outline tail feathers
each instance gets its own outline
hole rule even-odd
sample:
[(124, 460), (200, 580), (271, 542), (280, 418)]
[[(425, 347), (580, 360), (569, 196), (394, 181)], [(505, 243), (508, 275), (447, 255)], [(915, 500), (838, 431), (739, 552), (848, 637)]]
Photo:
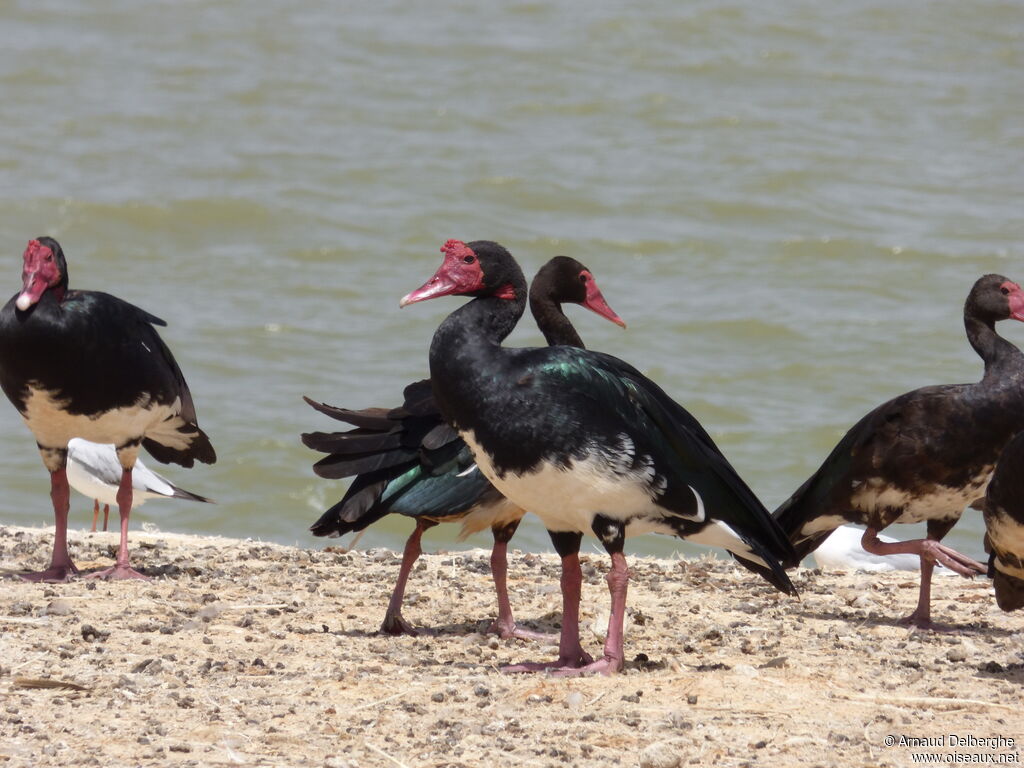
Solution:
[(329, 509), (310, 529), (316, 535), (337, 536), (362, 529), (391, 513), (413, 517), (452, 518), (468, 513), (480, 500), (488, 489), (497, 493), (479, 471), (465, 472), (472, 464), (472, 458), (466, 445), (451, 443), (438, 452), (415, 454), (404, 461), (360, 475), (355, 479), (342, 500)]
[(162, 463), (174, 463), (189, 468), (193, 467), (196, 460), (208, 464), (216, 463), (216, 453), (207, 435), (197, 425), (191, 424), (178, 429), (178, 434), (188, 437), (188, 446), (182, 449), (171, 447), (157, 441), (151, 437), (143, 437), (142, 446), (158, 461)]
[(461, 439), (457, 431), (447, 423), (441, 423), (434, 427), (422, 438), (421, 443), (424, 448), (428, 450), (436, 450)]
[(372, 483), (351, 493), (356, 488), (355, 483), (344, 498), (331, 507), (309, 528), (315, 536), (337, 537), (366, 528), (387, 514), (388, 510), (375, 504), (387, 483), (386, 480)]
[(315, 401), (308, 397), (304, 397), (305, 402), (316, 410), (337, 420), (362, 428), (379, 431), (388, 431), (394, 426), (393, 421), (389, 416), (391, 409), (379, 408), (370, 408), (357, 411), (333, 406)]
[[(816, 477), (813, 476), (773, 512), (772, 516), (792, 544), (792, 555), (782, 560), (787, 568), (798, 567), (800, 563), (823, 543), (834, 530), (845, 522), (841, 517), (835, 516), (835, 524), (830, 527), (825, 526), (825, 519), (819, 514), (815, 514), (816, 510), (833, 508), (827, 498), (818, 493), (813, 482)], [(808, 536), (802, 533), (808, 523), (815, 520), (822, 529)]]
[(338, 537), (354, 531), (358, 531), (372, 524), (390, 512), (389, 506), (379, 502), (390, 484), (409, 467), (401, 467), (360, 475), (351, 484), (341, 500), (328, 509), (309, 529), (316, 536)]
[(215, 503), (212, 499), (199, 495), (176, 486), (171, 485), (174, 489), (172, 496), (174, 498), (179, 498), (196, 502)]
[(419, 416), (439, 416), (439, 411), (433, 395), (431, 379), (424, 379), (408, 385), (403, 392), (403, 405), (400, 410), (410, 415)]
[(339, 479), (390, 468), (408, 462), (416, 457), (417, 451), (413, 449), (397, 449), (385, 453), (375, 452), (352, 454), (332, 454), (327, 456), (314, 464), (313, 469), (317, 475), (326, 479)]
[(757, 562), (735, 552), (729, 551), (739, 563), (749, 570), (758, 574), (780, 591), (786, 594), (794, 596), (798, 595), (798, 591), (789, 578), (783, 565), (777, 558), (772, 556), (765, 547), (756, 541), (744, 539), (754, 554), (764, 562)]
[(834, 529), (830, 529), (823, 532), (799, 541), (793, 545), (794, 555), (791, 559), (784, 561), (785, 567), (790, 568), (799, 566), (802, 561), (812, 553), (830, 536)]
[(319, 432), (303, 433), (300, 438), (306, 447), (325, 453), (341, 453), (352, 454), (385, 451), (398, 447), (402, 444), (402, 435), (396, 430), (385, 432), (368, 430), (364, 428), (358, 428), (344, 432)]

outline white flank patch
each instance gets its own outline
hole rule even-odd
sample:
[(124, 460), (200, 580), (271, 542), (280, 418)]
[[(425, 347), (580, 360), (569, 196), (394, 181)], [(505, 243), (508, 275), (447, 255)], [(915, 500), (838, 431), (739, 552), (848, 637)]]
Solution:
[(698, 533), (687, 536), (686, 540), (704, 545), (723, 548), (737, 554), (754, 563), (768, 567), (767, 563), (760, 557), (752, 552), (748, 545), (743, 540), (729, 525), (721, 521), (715, 521), (701, 529)]
[(504, 498), (497, 502), (489, 505), (478, 505), (472, 508), (468, 515), (462, 519), (462, 526), (457, 539), (461, 541), (470, 535), (496, 526), (501, 527), (521, 519), (525, 514), (525, 510)]
[[(646, 484), (654, 472), (647, 466), (631, 474), (611, 474), (607, 464), (598, 457), (574, 461), (570, 471), (547, 461), (542, 462), (537, 471), (524, 475), (506, 474), (504, 478), (498, 477), (489, 457), (476, 440), (471, 430), (460, 434), (470, 448), (481, 471), (501, 493), (516, 504), (540, 517), (548, 529), (554, 531), (591, 531), (591, 523), (595, 514), (601, 514), (615, 520), (625, 521), (641, 515), (664, 516), (665, 512), (654, 506)], [(642, 521), (637, 521), (637, 533), (641, 533)], [(632, 524), (629, 533), (634, 533)]]
[(130, 441), (148, 437), (177, 450), (185, 450), (191, 442), (190, 437), (177, 431), (186, 422), (177, 415), (181, 408), (180, 397), (172, 405), (158, 405), (143, 397), (131, 406), (114, 409), (95, 416), (68, 413), (63, 409), (68, 404), (34, 382), (29, 384), (29, 393), (22, 417), (40, 445), (49, 448), (64, 447), (72, 438), (80, 437), (95, 443), (122, 445)]

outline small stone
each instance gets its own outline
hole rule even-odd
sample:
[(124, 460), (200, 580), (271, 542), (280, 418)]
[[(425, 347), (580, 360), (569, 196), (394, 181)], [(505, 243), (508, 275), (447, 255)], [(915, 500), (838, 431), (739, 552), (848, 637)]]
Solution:
[(874, 606), (874, 601), (866, 594), (861, 594), (855, 598), (851, 604), (851, 606), (857, 608), (868, 609)]
[(223, 609), (220, 604), (214, 603), (206, 605), (198, 611), (196, 615), (198, 619), (208, 622), (220, 615)]
[(61, 616), (66, 616), (71, 614), (74, 612), (71, 602), (65, 599), (55, 599), (48, 604), (44, 611), (46, 615)]
[(398, 666), (409, 667), (416, 666), (418, 662), (412, 654), (402, 651), (396, 651), (387, 654), (387, 659), (389, 662)]
[(431, 696), (431, 700), (436, 703), (442, 703), (445, 699), (445, 695), (441, 692), (436, 692)]
[(668, 720), (672, 727), (682, 730), (692, 730), (693, 726), (692, 722), (687, 719), (681, 711), (673, 711), (668, 715)]
[(583, 694), (578, 691), (572, 691), (567, 695), (564, 703), (565, 707), (571, 710), (578, 710), (582, 708), (585, 702)]
[(82, 638), (88, 642), (93, 642), (105, 640), (109, 637), (110, 632), (96, 629), (96, 628), (89, 624), (82, 624), (80, 630)]
[(641, 751), (639, 761), (640, 768), (677, 768), (681, 762), (681, 753), (669, 742), (661, 741), (650, 744)]
[(490, 689), (485, 686), (481, 684), (476, 686), (474, 690), (474, 694), (479, 697), (485, 697), (490, 696)]
[(747, 664), (738, 664), (733, 667), (734, 673), (751, 678), (759, 676), (758, 670), (751, 665)]
[(950, 662), (962, 662), (966, 660), (967, 656), (966, 651), (961, 647), (954, 647), (947, 652), (946, 657)]

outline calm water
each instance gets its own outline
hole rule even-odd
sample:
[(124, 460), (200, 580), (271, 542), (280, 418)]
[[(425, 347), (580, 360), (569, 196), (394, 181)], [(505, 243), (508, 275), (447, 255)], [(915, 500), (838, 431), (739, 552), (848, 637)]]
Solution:
[[(917, 385), (978, 379), (981, 365), (964, 340), (960, 309), (974, 278), (993, 270), (1024, 281), (1024, 11), (1014, 2), (709, 3), (641, 2), (608, 11), (591, 2), (482, 4), (466, 2), (333, 4), (33, 0), (1, 3), (0, 46), (0, 284), (17, 291), (25, 241), (48, 232), (65, 245), (73, 286), (112, 292), (168, 320), (164, 334), (190, 382), (200, 417), (221, 458), (213, 467), (166, 469), (172, 480), (220, 501), (217, 506), (151, 502), (134, 517), (167, 530), (217, 533), (320, 545), (305, 529), (344, 487), (315, 477), (298, 432), (333, 427), (300, 401), (303, 394), (346, 406), (396, 405), (404, 384), (425, 375), (431, 331), (459, 301), (443, 300), (398, 311), (398, 298), (433, 274), (445, 239), (498, 239), (532, 271), (553, 254), (566, 253), (586, 262), (629, 328), (625, 332), (583, 311), (572, 314), (589, 346), (628, 358), (696, 414), (770, 508), (814, 470), (848, 426), (876, 404)], [(0, 402), (1, 523), (52, 524), (47, 478), (31, 438), (13, 408)], [(399, 547), (412, 524), (399, 519), (374, 527), (362, 545)], [(949, 541), (979, 554), (980, 516), (970, 511)], [(676, 540), (648, 536), (631, 542), (632, 552), (694, 551)], [(543, 530), (533, 522), (516, 539), (521, 548), (548, 548)], [(428, 534), (427, 548), (452, 546), (455, 526)], [(78, 496), (72, 524), (87, 526), (92, 504)], [(515, 341), (540, 344), (539, 334), (525, 322)], [(1006, 336), (1024, 344), (1024, 327), (1003, 327)]]

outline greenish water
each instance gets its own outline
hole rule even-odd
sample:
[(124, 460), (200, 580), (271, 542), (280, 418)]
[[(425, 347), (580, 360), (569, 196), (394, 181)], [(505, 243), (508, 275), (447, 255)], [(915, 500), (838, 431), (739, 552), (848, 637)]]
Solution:
[[(73, 286), (112, 292), (168, 320), (164, 334), (189, 380), (201, 421), (221, 456), (216, 466), (166, 471), (179, 484), (219, 500), (217, 506), (151, 502), (135, 516), (165, 529), (319, 544), (305, 529), (344, 487), (315, 477), (297, 433), (332, 425), (301, 402), (302, 395), (354, 407), (398, 404), (403, 385), (424, 375), (431, 332), (456, 299), (398, 310), (398, 298), (433, 274), (445, 239), (497, 239), (532, 271), (553, 254), (566, 253), (586, 262), (629, 329), (625, 332), (582, 311), (572, 314), (589, 346), (624, 357), (648, 373), (699, 417), (755, 491), (773, 508), (811, 473), (849, 425), (880, 402), (917, 385), (978, 379), (981, 365), (962, 336), (961, 307), (973, 279), (992, 270), (1023, 280), (1024, 12), (1016, 3), (638, 2), (621, 9), (585, 2), (319, 4), (208, 2), (3, 2), (0, 30), (0, 267), (9, 294), (18, 289), (23, 244), (44, 232), (62, 240)], [(47, 479), (32, 440), (12, 407), (0, 407), (0, 474), (5, 492), (0, 522), (52, 523)], [(399, 547), (412, 526), (405, 519), (374, 526), (362, 544)], [(970, 511), (949, 540), (969, 552), (980, 553), (980, 517)], [(695, 551), (675, 540), (647, 536), (630, 543), (632, 552)], [(521, 548), (548, 548), (543, 530), (533, 521), (515, 539)], [(457, 528), (428, 533), (427, 548), (452, 546)], [(72, 523), (88, 525), (90, 503), (78, 498)], [(514, 342), (540, 344), (539, 334), (526, 322)], [(1022, 344), (1024, 328), (1002, 330)]]

